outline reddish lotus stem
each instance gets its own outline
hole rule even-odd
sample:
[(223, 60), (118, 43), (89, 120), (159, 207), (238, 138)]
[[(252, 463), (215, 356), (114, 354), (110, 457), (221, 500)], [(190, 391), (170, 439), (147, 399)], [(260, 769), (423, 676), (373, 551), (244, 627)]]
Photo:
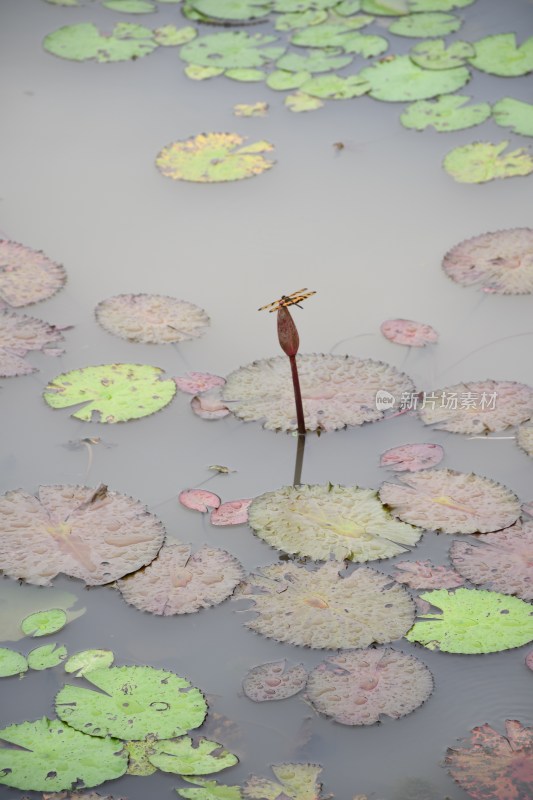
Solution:
[(305, 436), (306, 430), (301, 393), (296, 358), (299, 346), (299, 336), (294, 322), (287, 308), (283, 306), (278, 309), (277, 319), (278, 335), (280, 345), (283, 350), (288, 356), (290, 361), (296, 410), (298, 434)]
[(297, 418), (298, 434), (305, 436), (306, 434), (306, 430), (301, 393), (296, 359), (296, 355), (289, 357), (291, 366), (293, 385), (295, 400)]

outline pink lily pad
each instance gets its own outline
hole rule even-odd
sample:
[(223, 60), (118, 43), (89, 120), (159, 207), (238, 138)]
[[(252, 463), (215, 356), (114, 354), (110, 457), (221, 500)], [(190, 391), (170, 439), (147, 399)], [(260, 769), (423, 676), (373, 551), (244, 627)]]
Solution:
[(386, 338), (395, 343), (406, 346), (423, 347), (427, 345), (438, 341), (438, 334), (431, 325), (404, 319), (391, 319), (383, 322), (380, 327), (381, 332)]
[(0, 377), (12, 377), (28, 374), (37, 371), (24, 357), (31, 351), (39, 351), (47, 355), (63, 355), (64, 349), (49, 347), (64, 340), (60, 329), (36, 318), (24, 315), (19, 315), (8, 310), (0, 311)]
[(527, 654), (525, 661), (527, 667), (533, 671), (533, 650)]
[(221, 505), (212, 512), (210, 520), (213, 525), (220, 526), (227, 526), (241, 524), (248, 521), (248, 509), (252, 502), (252, 498), (226, 502)]
[(0, 305), (6, 304), (15, 308), (26, 306), (51, 297), (66, 283), (66, 273), (63, 267), (52, 261), (41, 251), (37, 251), (18, 243), (7, 240), (0, 240)]
[(307, 671), (302, 664), (287, 668), (287, 661), (284, 660), (262, 664), (251, 669), (245, 677), (242, 684), (244, 693), (253, 701), (260, 702), (271, 700), (281, 700), (293, 696), (303, 689), (307, 681)]
[(192, 510), (199, 511), (203, 513), (207, 512), (210, 508), (217, 509), (221, 503), (221, 499), (215, 494), (206, 490), (198, 489), (191, 489), (189, 490), (184, 490), (180, 493), (178, 498), (180, 503), (184, 506)]
[(405, 471), (413, 472), (435, 466), (444, 458), (444, 450), (439, 444), (423, 443), (419, 444), (409, 444), (393, 448), (386, 451), (382, 454), (380, 461), (380, 466), (385, 467), (398, 472)]
[(206, 392), (198, 395), (191, 399), (191, 407), (195, 414), (203, 419), (210, 420), (218, 419), (226, 416), (232, 413), (222, 401), (220, 387), (216, 387)]
[(196, 395), (207, 391), (211, 389), (225, 384), (225, 379), (219, 376), (210, 373), (196, 372), (192, 371), (187, 373), (183, 376), (174, 378), (176, 384), (180, 390), (186, 393)]
[(396, 562), (395, 567), (396, 571), (393, 576), (397, 582), (407, 585), (411, 588), (416, 589), (428, 589), (453, 588), (464, 585), (464, 579), (453, 569), (442, 566), (435, 566), (428, 560), (424, 561), (408, 561)]

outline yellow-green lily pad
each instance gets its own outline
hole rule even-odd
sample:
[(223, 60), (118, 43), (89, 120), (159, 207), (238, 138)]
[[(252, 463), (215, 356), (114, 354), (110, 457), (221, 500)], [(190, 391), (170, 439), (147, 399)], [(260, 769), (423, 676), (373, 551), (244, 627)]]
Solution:
[(389, 27), (389, 32), (401, 36), (417, 38), (445, 36), (458, 30), (462, 24), (462, 20), (453, 14), (448, 14), (440, 12), (428, 12), (426, 13), (417, 13), (404, 16), (394, 21)]
[(278, 780), (274, 781), (254, 776), (248, 779), (243, 788), (243, 795), (248, 800), (292, 800), (320, 800), (322, 785), (319, 781), (319, 776), (322, 770), (322, 766), (315, 764), (299, 764), (285, 763), (272, 766), (272, 771)]
[(154, 747), (155, 753), (148, 753), (148, 759), (154, 766), (163, 771), (181, 775), (201, 775), (213, 773), (232, 766), (238, 763), (238, 758), (219, 744), (203, 738), (194, 743), (190, 737), (185, 736), (181, 738), (157, 743)]
[(511, 128), (513, 133), (528, 136), (533, 136), (533, 104), (507, 97), (495, 103), (492, 109), (493, 119), (499, 126)]
[(247, 68), (233, 68), (225, 71), (225, 76), (233, 80), (244, 82), (258, 82), (264, 80), (266, 77), (266, 73), (262, 70)]
[(523, 148), (504, 153), (510, 142), (504, 141), (497, 144), (486, 142), (476, 142), (472, 144), (456, 148), (448, 153), (443, 162), (444, 169), (457, 181), (463, 183), (483, 183), (494, 179), (530, 175), (533, 171), (533, 156)]
[(259, 101), (253, 104), (238, 104), (234, 105), (233, 110), (235, 116), (244, 117), (262, 117), (266, 115), (269, 107), (267, 103), (263, 101)]
[(189, 5), (203, 15), (213, 19), (235, 21), (244, 21), (258, 19), (267, 15), (271, 8), (271, 3), (267, 0), (189, 0)]
[[(296, 73), (300, 72), (317, 73), (321, 73), (343, 68), (352, 62), (353, 58), (349, 55), (343, 55), (333, 54), (319, 50), (312, 50), (305, 56), (298, 53), (289, 53), (282, 56), (276, 63), (277, 69)], [(290, 88), (296, 88), (292, 86)]]
[(376, 99), (384, 101), (401, 102), (428, 99), (443, 94), (451, 93), (463, 87), (470, 78), (469, 70), (464, 67), (435, 71), (431, 71), (420, 68), (407, 56), (396, 56), (390, 61), (384, 61), (365, 68), (359, 73), (360, 77), (366, 79), (370, 84), (370, 96)]
[(20, 653), (9, 648), (0, 648), (0, 678), (12, 676), (24, 673), (28, 670), (28, 666), (27, 659)]
[(274, 61), (283, 54), (285, 47), (271, 46), (277, 40), (275, 36), (256, 34), (251, 35), (244, 31), (228, 31), (200, 36), (182, 47), (180, 51), (180, 56), (183, 60), (192, 64), (223, 69), (248, 68), (259, 68), (269, 61)]
[(280, 31), (296, 30), (310, 26), (320, 24), (328, 20), (328, 12), (323, 9), (310, 9), (305, 11), (292, 13), (283, 14), (276, 19), (275, 28)]
[(382, 54), (387, 50), (389, 45), (388, 40), (381, 36), (363, 34), (356, 32), (352, 32), (342, 38), (340, 45), (345, 53), (360, 55), (365, 58), (370, 58)]
[(409, 14), (409, 5), (408, 0), (362, 0), (362, 10), (367, 13), (379, 16), (397, 16)]
[(224, 72), (224, 68), (208, 67), (202, 65), (188, 64), (184, 70), (185, 74), (192, 80), (203, 80), (222, 75)]
[(296, 92), (296, 93), (289, 95), (285, 98), (284, 105), (291, 111), (298, 113), (316, 110), (324, 106), (324, 102), (320, 99), (312, 96), (303, 92)]
[(154, 40), (161, 46), (181, 46), (191, 41), (196, 37), (198, 33), (197, 29), (191, 26), (187, 26), (182, 28), (177, 28), (173, 25), (170, 24), (154, 30)]
[(186, 776), (181, 776), (183, 779), (199, 788), (177, 788), (176, 791), (180, 797), (190, 800), (242, 800), (242, 793), (239, 786), (231, 786), (220, 784), (214, 780), (192, 779)]
[(480, 70), (496, 76), (511, 77), (523, 75), (533, 71), (533, 36), (526, 40), (522, 45), (518, 46), (516, 40), (516, 35), (512, 33), (504, 33), (489, 36), (475, 42), (475, 55), (469, 59), (470, 64)]
[(21, 630), (27, 636), (38, 637), (52, 634), (62, 629), (67, 624), (67, 613), (62, 609), (52, 609), (34, 613), (26, 617), (21, 624)]
[(76, 677), (81, 677), (90, 672), (99, 669), (110, 667), (114, 661), (114, 655), (112, 651), (100, 649), (88, 649), (77, 653), (71, 656), (65, 663), (64, 668), (67, 673), (76, 673)]
[(451, 42), (447, 48), (444, 39), (436, 39), (432, 41), (421, 42), (413, 46), (410, 51), (409, 55), (412, 61), (423, 69), (434, 70), (450, 69), (458, 66), (462, 66), (475, 54), (475, 50), (472, 44), (462, 41)]
[(311, 73), (306, 71), (293, 72), (285, 70), (277, 69), (269, 75), (266, 81), (267, 86), (272, 89), (278, 91), (283, 91), (297, 89), (311, 77)]
[(445, 95), (432, 100), (419, 101), (412, 104), (401, 114), (400, 119), (404, 127), (422, 130), (431, 127), (440, 132), (447, 132), (465, 129), (482, 123), (491, 115), (491, 106), (487, 103), (482, 103), (470, 105), (466, 105), (471, 98), (467, 96), (455, 95)]
[(346, 77), (342, 77), (335, 75), (322, 75), (310, 79), (300, 86), (303, 92), (322, 99), (349, 99), (361, 96), (369, 91), (370, 87), (370, 83), (360, 75), (355, 75)]
[(80, 23), (61, 28), (45, 37), (42, 44), (45, 50), (59, 57), (71, 60), (80, 61), (95, 59), (99, 62), (115, 62), (138, 59), (151, 53), (159, 46), (154, 39), (153, 31), (140, 25), (125, 23), (116, 24), (111, 34), (101, 34), (95, 25), (91, 23)]
[(58, 646), (54, 643), (33, 649), (28, 655), (27, 659), (29, 668), (40, 671), (54, 667), (62, 663), (67, 657), (67, 649), (64, 645)]
[(137, 14), (151, 13), (157, 10), (155, 5), (147, 0), (106, 0), (101, 4), (106, 8), (124, 13)]

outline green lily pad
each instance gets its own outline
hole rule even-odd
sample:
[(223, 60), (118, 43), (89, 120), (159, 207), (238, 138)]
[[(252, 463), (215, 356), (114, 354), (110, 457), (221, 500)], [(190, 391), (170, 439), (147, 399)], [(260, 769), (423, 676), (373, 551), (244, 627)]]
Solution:
[(533, 610), (530, 604), (518, 598), (490, 591), (460, 588), (453, 591), (443, 589), (422, 594), (421, 598), (442, 611), (442, 613), (425, 613), (421, 615), (421, 621), (416, 623), (405, 636), (410, 642), (419, 642), (429, 649), (447, 652), (470, 654), (496, 652), (521, 646), (533, 640)]
[(155, 747), (156, 753), (148, 755), (149, 760), (154, 766), (163, 771), (175, 774), (196, 775), (210, 774), (235, 765), (238, 761), (237, 757), (225, 749), (219, 744), (202, 738), (194, 744), (190, 737), (185, 737), (172, 741), (159, 742)]
[(408, 14), (410, 10), (408, 0), (362, 0), (362, 10), (367, 13), (382, 16), (399, 16)]
[(401, 114), (400, 119), (404, 127), (423, 130), (431, 126), (440, 132), (456, 131), (475, 126), (485, 121), (491, 115), (491, 106), (487, 103), (483, 103), (471, 105), (465, 105), (471, 98), (467, 96), (455, 95), (444, 95), (433, 100), (416, 102), (411, 105)]
[(389, 45), (388, 40), (381, 36), (362, 34), (354, 32), (343, 37), (341, 43), (342, 48), (345, 53), (357, 54), (366, 58), (370, 58), (382, 54), (387, 50)]
[(285, 31), (296, 30), (310, 26), (320, 24), (324, 22), (328, 19), (328, 12), (322, 9), (318, 10), (311, 9), (302, 12), (283, 14), (276, 19), (275, 28), (280, 31)]
[(268, 46), (277, 40), (274, 36), (257, 34), (251, 35), (243, 31), (230, 31), (197, 37), (195, 40), (183, 46), (180, 52), (180, 56), (184, 61), (197, 65), (227, 69), (260, 67), (270, 61), (274, 61), (282, 55), (285, 49), (284, 47)]
[(339, 0), (273, 0), (273, 10), (279, 13), (301, 13), (312, 9), (317, 10), (328, 9), (333, 8)]
[(195, 80), (203, 80), (222, 75), (224, 72), (223, 68), (208, 67), (194, 64), (188, 64), (184, 71), (188, 78)]
[(224, 71), (225, 76), (236, 81), (247, 82), (258, 82), (264, 80), (266, 77), (266, 73), (261, 70), (244, 68), (235, 68)]
[(323, 99), (327, 98), (334, 99), (351, 99), (362, 95), (368, 92), (370, 87), (370, 83), (360, 76), (355, 75), (344, 78), (336, 75), (321, 75), (305, 82), (301, 87), (302, 91), (310, 95)]
[(201, 788), (181, 788), (175, 789), (179, 796), (189, 800), (242, 800), (242, 793), (239, 786), (229, 786), (221, 784), (214, 780), (191, 779), (187, 777), (182, 776), (187, 782), (192, 783)]
[(344, 0), (335, 6), (335, 14), (342, 16), (351, 16), (357, 13), (361, 10), (361, 0)]
[(24, 749), (0, 747), (0, 783), (17, 789), (50, 792), (58, 792), (82, 785), (88, 788), (119, 777), (125, 773), (127, 768), (127, 759), (122, 742), (111, 738), (95, 738), (76, 731), (58, 720), (50, 720), (45, 717), (39, 720), (12, 725), (0, 731), (0, 740)]
[(307, 94), (303, 92), (296, 92), (296, 93), (289, 95), (285, 98), (284, 105), (291, 111), (298, 113), (316, 110), (324, 105), (324, 102), (320, 99)]
[(136, 14), (151, 13), (157, 10), (155, 5), (147, 0), (106, 0), (101, 4), (105, 7), (112, 10), (125, 13)]
[[(352, 62), (352, 56), (340, 55), (327, 53), (320, 50), (311, 50), (307, 56), (300, 55), (299, 53), (288, 53), (281, 57), (276, 63), (278, 69), (296, 73), (300, 72), (319, 73), (343, 68)], [(296, 88), (292, 86), (288, 88)]]
[(128, 23), (120, 23), (115, 26), (111, 34), (103, 36), (92, 23), (81, 23), (75, 25), (65, 26), (46, 36), (43, 41), (43, 46), (45, 50), (59, 57), (71, 60), (82, 61), (95, 59), (99, 62), (115, 62), (138, 59), (151, 53), (158, 47), (151, 30), (142, 26)]
[(292, 72), (284, 70), (276, 70), (269, 75), (266, 81), (267, 86), (272, 89), (278, 91), (283, 91), (297, 89), (311, 77), (311, 73), (306, 71), (298, 72)]
[(158, 769), (148, 760), (148, 753), (153, 753), (155, 741), (151, 738), (143, 741), (131, 741), (124, 743), (128, 754), (128, 767), (127, 774), (146, 777), (155, 773)]
[(462, 24), (462, 20), (454, 15), (437, 12), (430, 12), (426, 13), (418, 13), (405, 16), (393, 22), (389, 27), (389, 32), (397, 35), (416, 38), (445, 36), (458, 30)]
[(210, 133), (201, 134), (184, 141), (174, 142), (163, 149), (156, 158), (156, 165), (163, 175), (174, 179), (198, 182), (222, 182), (242, 179), (254, 176), (272, 167), (274, 162), (267, 160), (262, 154), (273, 150), (273, 146), (265, 141), (260, 141), (244, 146), (244, 139), (236, 133)]
[(476, 142), (472, 144), (456, 148), (448, 153), (443, 162), (444, 169), (458, 182), (467, 183), (483, 183), (494, 179), (528, 175), (533, 172), (533, 158), (523, 147), (511, 152), (503, 153), (509, 144), (508, 140), (497, 144), (486, 142)]
[(474, 43), (475, 51), (475, 56), (469, 59), (470, 63), (478, 69), (493, 75), (508, 77), (521, 76), (533, 71), (533, 37), (528, 38), (520, 47), (516, 43), (516, 36), (513, 32), (489, 36)]
[(0, 648), (0, 678), (12, 676), (26, 672), (28, 669), (28, 664), (26, 658), (21, 654), (9, 648)]
[(371, 84), (370, 96), (379, 100), (397, 102), (428, 99), (439, 95), (453, 92), (461, 88), (466, 84), (470, 77), (468, 69), (461, 67), (447, 70), (431, 71), (422, 69), (412, 62), (409, 56), (398, 56), (389, 61), (385, 61), (363, 69), (360, 73), (360, 77), (365, 79)]
[(186, 26), (181, 28), (177, 28), (173, 25), (167, 25), (154, 30), (154, 39), (159, 46), (181, 46), (193, 40), (197, 36), (198, 32), (193, 26)]
[(409, 54), (412, 61), (423, 69), (435, 70), (448, 69), (464, 65), (467, 60), (475, 54), (475, 49), (471, 43), (460, 41), (452, 42), (447, 49), (444, 39), (437, 39), (433, 41), (423, 42), (414, 45)]
[(107, 423), (122, 422), (147, 416), (160, 410), (170, 403), (178, 389), (172, 379), (162, 379), (163, 370), (149, 365), (127, 364), (107, 364), (88, 367), (61, 374), (48, 384), (43, 394), (45, 402), (53, 408), (64, 408), (83, 403), (82, 407), (70, 416), (88, 422), (93, 420), (93, 414), (99, 422)]
[(34, 613), (26, 617), (21, 624), (21, 630), (27, 636), (39, 637), (52, 634), (62, 629), (67, 624), (67, 613), (62, 609), (52, 609)]
[(476, 0), (408, 0), (409, 8), (411, 12), (445, 12), (453, 10), (457, 8), (462, 8), (470, 5)]
[(30, 669), (37, 670), (43, 670), (54, 667), (62, 663), (67, 657), (67, 650), (65, 646), (58, 646), (54, 643), (33, 649), (29, 654), (27, 659)]
[(205, 16), (213, 19), (243, 21), (255, 19), (266, 16), (271, 11), (271, 3), (266, 0), (189, 0), (189, 5)]
[(99, 649), (88, 649), (72, 655), (65, 663), (64, 668), (67, 673), (76, 673), (77, 677), (81, 677), (88, 673), (97, 669), (107, 668), (111, 666), (114, 661), (114, 655), (112, 651)]
[(343, 48), (344, 44), (344, 38), (360, 28), (364, 27), (372, 22), (372, 18), (367, 16), (346, 18), (342, 24), (336, 23), (324, 23), (303, 29), (296, 32), (291, 38), (291, 43), (297, 46), (324, 48), (337, 47)]
[(56, 697), (55, 705), (58, 716), (72, 727), (98, 737), (116, 736), (126, 740), (141, 740), (149, 736), (159, 740), (180, 736), (202, 724), (207, 712), (207, 705), (201, 692), (184, 679), (170, 672), (146, 666), (136, 667), (112, 667), (105, 669), (94, 670), (85, 675), (86, 680), (101, 691), (94, 691), (77, 686), (67, 685), (62, 688)]
[(78, 0), (46, 0), (46, 2), (57, 5), (62, 6), (69, 6), (71, 7), (80, 5), (80, 1), (79, 3)]
[(528, 136), (533, 136), (533, 104), (528, 103), (511, 98), (504, 98), (493, 105), (492, 111), (493, 117), (496, 123), (501, 126), (511, 128), (513, 133)]

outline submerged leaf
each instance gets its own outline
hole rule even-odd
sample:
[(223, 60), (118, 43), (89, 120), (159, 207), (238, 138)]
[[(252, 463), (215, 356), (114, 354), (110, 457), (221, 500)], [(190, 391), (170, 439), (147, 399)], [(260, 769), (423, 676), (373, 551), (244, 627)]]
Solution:
[(421, 347), (438, 341), (438, 334), (431, 325), (404, 319), (393, 319), (384, 321), (379, 328), (386, 338), (395, 343), (402, 345)]
[(21, 630), (27, 636), (38, 637), (52, 634), (62, 629), (67, 624), (67, 613), (62, 609), (53, 609), (44, 611), (37, 612), (26, 617), (21, 624)]
[(386, 648), (382, 649), (368, 649), (358, 652), (351, 652), (329, 657), (319, 664), (310, 674), (307, 685), (307, 696), (316, 710), (344, 725), (368, 725), (378, 722), (382, 714), (397, 719), (410, 713), (424, 703), (433, 691), (433, 680), (430, 670), (414, 656)]
[(0, 650), (0, 678), (12, 676), (24, 673), (28, 670), (28, 666), (27, 659), (21, 654), (9, 648), (2, 648)]
[(400, 119), (404, 127), (423, 130), (431, 126), (438, 132), (447, 132), (465, 129), (480, 124), (490, 117), (492, 107), (487, 103), (482, 103), (471, 105), (465, 105), (471, 98), (467, 96), (455, 95), (445, 95), (434, 100), (420, 101), (412, 104), (401, 114)]
[(509, 144), (508, 140), (496, 144), (485, 142), (476, 142), (472, 144), (456, 148), (448, 153), (443, 162), (444, 169), (458, 182), (467, 183), (483, 183), (494, 179), (518, 176), (526, 176), (533, 172), (533, 158), (523, 147), (503, 154)]
[(95, 310), (96, 319), (105, 330), (110, 333), (133, 342), (153, 344), (162, 344), (180, 342), (197, 338), (204, 333), (210, 321), (205, 311), (192, 303), (166, 296), (146, 294), (122, 294), (100, 301)]
[(114, 655), (112, 651), (100, 649), (88, 649), (77, 653), (71, 656), (65, 663), (64, 668), (67, 673), (76, 673), (76, 677), (81, 677), (94, 670), (110, 667), (114, 661)]
[(179, 502), (187, 508), (205, 513), (211, 508), (216, 510), (220, 505), (221, 501), (219, 496), (206, 490), (199, 489), (183, 490), (178, 496)]
[(413, 589), (446, 589), (455, 588), (464, 584), (464, 579), (453, 569), (442, 566), (435, 566), (428, 560), (424, 561), (408, 561), (396, 562), (395, 567), (394, 579), (398, 582), (407, 585)]
[(531, 37), (518, 46), (516, 42), (516, 35), (512, 33), (504, 33), (488, 36), (474, 43), (475, 53), (469, 60), (472, 65), (478, 69), (493, 75), (508, 77), (524, 75), (533, 71), (533, 37)]
[(324, 105), (324, 102), (320, 99), (307, 94), (304, 92), (299, 92), (289, 95), (285, 98), (284, 105), (291, 111), (298, 113), (316, 110)]
[(444, 450), (440, 445), (434, 444), (408, 444), (387, 450), (382, 455), (380, 461), (380, 466), (399, 472), (405, 471), (412, 472), (433, 467), (440, 463), (444, 456)]
[(216, 526), (226, 526), (242, 524), (248, 521), (248, 511), (253, 499), (243, 499), (239, 500), (225, 502), (211, 513), (210, 522)]
[(453, 591), (437, 590), (420, 596), (443, 613), (423, 613), (420, 618), (405, 636), (410, 642), (418, 642), (431, 650), (467, 654), (496, 652), (521, 646), (533, 640), (533, 612), (530, 605), (520, 599), (489, 591), (460, 588)]
[(249, 800), (320, 800), (322, 785), (319, 781), (319, 776), (322, 770), (322, 766), (315, 764), (296, 764), (287, 763), (272, 766), (272, 770), (278, 781), (273, 781), (253, 776), (247, 780), (243, 788), (243, 796)]
[(80, 23), (75, 25), (65, 26), (46, 36), (43, 42), (44, 49), (56, 56), (70, 60), (81, 61), (95, 59), (99, 62), (117, 62), (141, 58), (153, 52), (159, 46), (155, 40), (153, 31), (148, 28), (139, 25), (128, 23), (118, 23), (113, 29), (112, 34), (101, 34), (95, 25), (91, 23)]
[(173, 738), (201, 725), (206, 715), (207, 706), (202, 693), (183, 678), (171, 672), (146, 666), (132, 666), (94, 670), (85, 675), (85, 680), (101, 691), (95, 691), (78, 686), (65, 685), (56, 696), (55, 705), (57, 715), (71, 727), (93, 737), (104, 737), (115, 736), (126, 740), (161, 739)]
[(191, 403), (191, 407), (194, 413), (203, 419), (212, 420), (223, 418), (231, 413), (230, 409), (226, 406), (222, 400), (221, 387), (215, 387), (215, 388), (204, 392), (192, 398)]
[(31, 651), (28, 656), (28, 665), (30, 669), (37, 670), (43, 670), (54, 667), (62, 663), (67, 657), (67, 650), (65, 646), (57, 646), (55, 643), (42, 646)]
[(452, 69), (427, 71), (419, 67), (407, 56), (396, 56), (390, 61), (383, 61), (362, 70), (359, 75), (371, 84), (370, 96), (376, 99), (386, 101), (408, 101), (428, 99), (439, 95), (453, 92), (463, 87), (470, 78), (470, 72), (464, 67), (456, 67)]
[(43, 321), (33, 317), (18, 315), (8, 310), (0, 310), (0, 377), (11, 377), (31, 373), (37, 371), (24, 358), (31, 351), (40, 351), (45, 354), (60, 355), (64, 352), (61, 348), (55, 350), (54, 345), (64, 340), (61, 330)]
[(72, 417), (88, 422), (95, 420), (104, 423), (118, 423), (141, 418), (155, 413), (168, 405), (175, 395), (177, 387), (173, 380), (163, 378), (163, 370), (154, 366), (134, 364), (107, 364), (96, 366), (91, 366), (64, 373), (52, 380), (44, 390), (43, 397), (47, 404), (53, 408), (66, 408), (76, 405), (83, 404), (81, 408), (73, 413)]
[(16, 308), (36, 303), (42, 300), (49, 299), (66, 284), (66, 272), (62, 266), (52, 261), (41, 251), (36, 251), (26, 246), (13, 241), (5, 240), (0, 240), (0, 302)]
[(197, 742), (193, 742), (191, 738), (185, 736), (176, 740), (157, 743), (154, 748), (155, 752), (148, 755), (149, 761), (160, 770), (174, 774), (199, 775), (209, 774), (233, 766), (238, 763), (238, 758), (219, 744), (202, 738)]
[(254, 667), (247, 674), (243, 680), (242, 685), (245, 695), (255, 702), (286, 699), (300, 692), (307, 683), (307, 672), (304, 666), (300, 664), (287, 668), (287, 662), (284, 658), (282, 661), (271, 662)]

